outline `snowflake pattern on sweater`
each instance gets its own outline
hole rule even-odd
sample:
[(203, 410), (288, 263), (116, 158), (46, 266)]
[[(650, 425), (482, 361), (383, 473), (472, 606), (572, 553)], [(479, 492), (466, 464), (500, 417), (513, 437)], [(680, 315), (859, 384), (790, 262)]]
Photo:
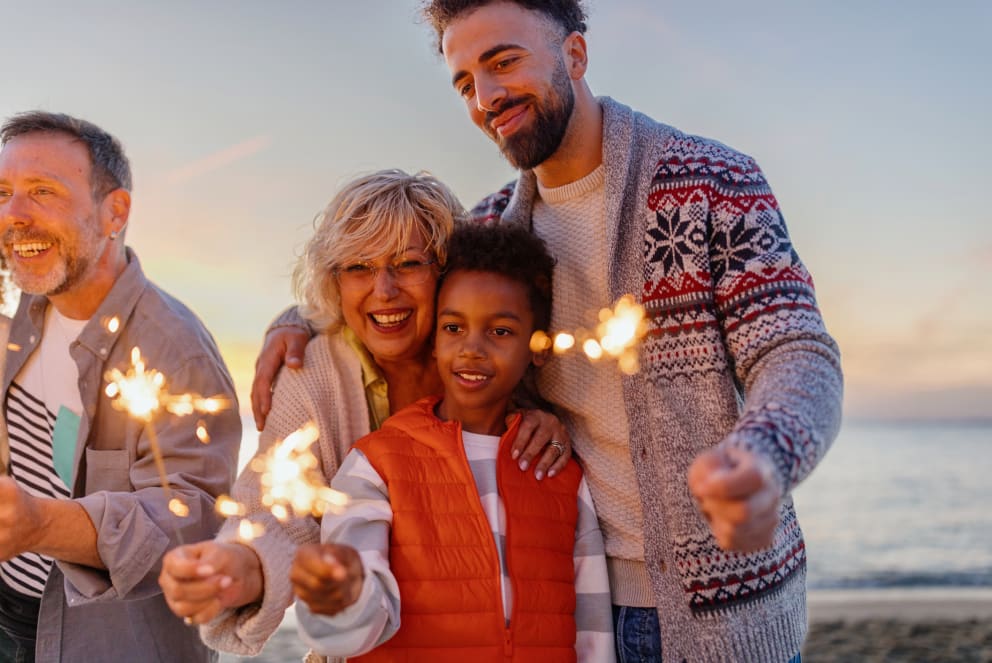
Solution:
[[(646, 205), (652, 216), (646, 226), (643, 241), (643, 287), (639, 298), (649, 317), (649, 332), (641, 351), (643, 377), (656, 387), (710, 373), (732, 372), (742, 385), (751, 366), (774, 346), (812, 328), (822, 328), (811, 276), (792, 246), (779, 205), (755, 160), (717, 142), (678, 133), (666, 146), (664, 157), (656, 163)], [(806, 565), (805, 544), (793, 510), (785, 508), (771, 548), (756, 555), (722, 551), (710, 535), (674, 536), (675, 565), (691, 612), (700, 616), (746, 603), (773, 593)], [(821, 451), (801, 422), (789, 428), (800, 433), (792, 437), (781, 435), (781, 420), (795, 415), (781, 409), (772, 413), (762, 410), (746, 415), (739, 427), (771, 443), (764, 445), (790, 489), (817, 461)], [(497, 222), (514, 194), (515, 181), (479, 203), (471, 214), (476, 221)], [(740, 433), (741, 447), (751, 448), (753, 436)]]

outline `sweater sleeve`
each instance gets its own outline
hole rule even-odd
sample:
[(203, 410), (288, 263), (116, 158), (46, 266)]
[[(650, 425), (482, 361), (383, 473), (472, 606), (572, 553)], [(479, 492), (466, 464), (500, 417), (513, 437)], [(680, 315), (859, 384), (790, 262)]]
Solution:
[(602, 536), (588, 486), (584, 477), (579, 485), (578, 498), (578, 515), (574, 553), (576, 604), (575, 618), (576, 624), (576, 651), (578, 663), (613, 663), (615, 658), (610, 591)]
[(715, 302), (726, 345), (745, 395), (743, 414), (722, 444), (762, 454), (773, 462), (781, 486), (786, 494), (808, 475), (826, 451), (840, 428), (842, 381), (838, 346), (827, 332), (815, 299), (813, 280), (791, 243), (779, 205), (755, 161), (724, 147), (726, 169), (719, 174), (719, 186), (711, 187), (709, 204), (710, 268), (715, 286)]
[[(349, 370), (342, 359), (347, 350), (319, 334), (308, 344), (302, 370), (282, 369), (274, 394), (272, 409), (260, 437), (256, 457), (264, 454), (280, 441), (309, 422), (316, 422), (320, 432), (318, 440), (311, 448), (325, 476), (333, 476), (344, 450), (368, 431), (368, 412), (360, 382), (357, 358), (352, 358), (354, 377), (348, 378)], [(276, 519), (262, 502), (261, 476), (248, 464), (234, 485), (232, 498), (244, 505), (249, 520), (262, 526), (264, 533), (249, 542), (242, 542), (256, 553), (262, 569), (264, 593), (260, 602), (225, 611), (211, 622), (201, 627), (201, 638), (212, 648), (250, 656), (256, 655), (279, 626), (293, 599), (289, 573), (296, 549), (301, 544), (318, 542), (321, 524), (311, 516), (291, 518), (283, 523)], [(238, 541), (239, 520), (233, 517), (225, 523), (217, 537), (221, 541)]]
[(393, 636), (400, 626), (400, 601), (398, 585), (389, 568), (389, 535), (392, 513), (387, 487), (382, 479), (360, 451), (353, 450), (346, 457), (339, 471), (331, 482), (332, 487), (348, 494), (352, 501), (340, 514), (325, 514), (321, 528), (321, 541), (353, 546), (359, 553), (365, 572), (365, 579), (358, 601), (334, 616), (312, 614), (304, 602), (296, 601), (296, 608), (301, 638), (315, 651), (326, 655), (355, 656), (367, 653)]

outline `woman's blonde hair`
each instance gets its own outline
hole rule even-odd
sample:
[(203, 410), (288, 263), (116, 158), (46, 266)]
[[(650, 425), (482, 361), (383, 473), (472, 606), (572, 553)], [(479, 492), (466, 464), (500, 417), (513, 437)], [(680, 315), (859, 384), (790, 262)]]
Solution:
[(306, 242), (293, 274), (293, 288), (303, 314), (317, 331), (336, 331), (343, 324), (335, 269), (355, 260), (373, 259), (381, 255), (399, 255), (407, 249), (413, 232), (420, 232), (426, 240), (426, 251), (436, 259), (439, 268), (443, 268), (446, 258), (446, 245), (456, 222), (466, 218), (464, 208), (448, 187), (424, 170), (413, 175), (397, 169), (389, 169), (359, 177), (342, 187), (326, 207), (314, 220), (315, 234)]

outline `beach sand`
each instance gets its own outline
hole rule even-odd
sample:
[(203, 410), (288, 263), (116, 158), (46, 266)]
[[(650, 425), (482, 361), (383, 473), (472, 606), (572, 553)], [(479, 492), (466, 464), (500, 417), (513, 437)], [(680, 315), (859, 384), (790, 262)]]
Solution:
[[(992, 589), (831, 591), (809, 592), (810, 629), (803, 651), (803, 663), (992, 663)], [(252, 661), (262, 663), (289, 663), (302, 660), (307, 648), (299, 641), (291, 617), (268, 643), (260, 656), (248, 659), (224, 655), (221, 663)]]

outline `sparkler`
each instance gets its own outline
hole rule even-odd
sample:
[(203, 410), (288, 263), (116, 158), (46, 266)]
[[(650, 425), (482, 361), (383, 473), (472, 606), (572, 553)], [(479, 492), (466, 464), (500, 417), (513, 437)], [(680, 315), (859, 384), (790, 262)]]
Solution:
[(575, 334), (564, 332), (558, 333), (552, 338), (540, 330), (532, 335), (530, 346), (532, 351), (538, 352), (550, 349), (557, 355), (573, 350), (579, 340), (579, 346), (590, 360), (597, 361), (605, 355), (616, 359), (619, 368), (624, 374), (633, 375), (639, 371), (638, 344), (645, 335), (648, 327), (643, 308), (632, 295), (624, 295), (616, 303), (613, 309), (604, 308), (599, 311), (599, 323), (593, 332), (583, 329), (577, 330)]
[[(251, 461), (248, 468), (260, 475), (261, 502), (278, 521), (284, 522), (291, 517), (319, 516), (329, 511), (338, 512), (349, 503), (348, 495), (327, 486), (318, 458), (309, 450), (319, 434), (316, 424), (309, 422), (264, 453)], [(246, 506), (223, 495), (216, 503), (217, 512), (229, 517), (246, 515)], [(239, 523), (238, 538), (248, 542), (264, 533), (264, 526), (245, 518)]]
[[(152, 453), (162, 487), (169, 501), (169, 510), (180, 519), (189, 515), (189, 507), (178, 497), (174, 497), (168, 481), (164, 460), (154, 426), (154, 418), (163, 410), (178, 416), (187, 416), (195, 412), (211, 414), (217, 413), (228, 405), (224, 399), (203, 397), (192, 393), (171, 394), (166, 390), (166, 376), (159, 371), (147, 368), (141, 357), (140, 350), (136, 345), (131, 351), (131, 365), (126, 374), (115, 367), (104, 375), (108, 383), (104, 393), (112, 399), (112, 405), (144, 423)], [(200, 420), (197, 432), (198, 438), (205, 444), (209, 439), (204, 422)], [(107, 322), (108, 329), (115, 330), (120, 323), (115, 316)], [(182, 544), (182, 537), (177, 527), (177, 537)]]

